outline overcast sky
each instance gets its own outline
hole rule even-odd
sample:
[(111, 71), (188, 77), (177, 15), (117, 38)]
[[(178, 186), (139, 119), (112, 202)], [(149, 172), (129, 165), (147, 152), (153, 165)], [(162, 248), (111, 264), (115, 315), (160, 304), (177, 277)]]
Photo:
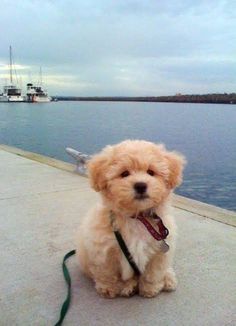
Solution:
[(51, 95), (76, 95), (81, 96), (94, 95), (103, 96), (107, 95), (154, 96), (181, 93), (185, 94), (219, 92), (236, 92), (236, 1), (171, 0), (167, 1), (157, 0), (109, 0), (53, 0), (49, 1), (39, 0), (0, 0), (0, 85), (2, 86), (8, 76), (9, 47), (11, 43), (18, 74), (21, 78), (23, 85), (30, 80), (37, 83), (39, 67), (42, 67), (44, 84)]

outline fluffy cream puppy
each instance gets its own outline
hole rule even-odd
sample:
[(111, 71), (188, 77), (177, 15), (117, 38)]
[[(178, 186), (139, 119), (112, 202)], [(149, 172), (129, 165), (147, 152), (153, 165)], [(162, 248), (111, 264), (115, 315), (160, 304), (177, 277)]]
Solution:
[[(167, 151), (164, 146), (141, 140), (128, 140), (116, 145), (106, 147), (98, 154), (94, 155), (88, 163), (88, 170), (92, 188), (101, 194), (101, 202), (94, 207), (83, 220), (79, 229), (77, 254), (82, 271), (94, 281), (97, 292), (103, 296), (111, 298), (118, 296), (130, 296), (136, 292), (145, 297), (155, 297), (161, 290), (170, 291), (176, 288), (177, 282), (172, 266), (172, 262), (175, 245), (176, 227), (173, 218), (170, 214), (170, 196), (174, 188), (182, 182), (182, 172), (185, 160), (179, 153)], [(150, 210), (155, 211), (169, 231), (166, 241), (170, 249), (164, 253), (162, 241), (155, 240), (142, 223), (136, 217), (142, 212), (149, 212)], [(140, 276), (136, 275), (122, 252), (114, 234), (111, 219), (111, 215), (115, 221), (115, 226), (120, 232), (136, 264), (141, 272)], [(154, 220), (150, 215), (147, 220), (158, 230)]]

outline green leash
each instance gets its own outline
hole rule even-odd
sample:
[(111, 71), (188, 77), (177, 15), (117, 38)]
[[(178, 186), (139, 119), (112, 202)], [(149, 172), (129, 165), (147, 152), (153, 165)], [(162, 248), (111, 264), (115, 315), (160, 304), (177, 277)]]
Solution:
[(56, 324), (55, 325), (55, 326), (59, 326), (63, 324), (62, 323), (69, 308), (71, 299), (71, 280), (67, 267), (65, 263), (68, 258), (74, 255), (76, 251), (74, 250), (72, 250), (65, 255), (63, 261), (62, 266), (64, 277), (68, 287), (67, 297), (62, 306), (60, 314), (60, 318)]

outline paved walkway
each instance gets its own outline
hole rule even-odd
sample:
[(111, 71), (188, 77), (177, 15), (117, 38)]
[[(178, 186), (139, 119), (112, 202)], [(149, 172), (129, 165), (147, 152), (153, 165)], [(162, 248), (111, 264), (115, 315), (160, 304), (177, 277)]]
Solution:
[[(64, 170), (47, 165), (40, 162), (14, 154), (0, 148), (0, 251), (1, 255), (0, 282), (0, 326), (19, 326), (54, 325), (57, 320), (61, 304), (65, 297), (66, 291), (61, 271), (61, 260), (65, 253), (74, 248), (74, 237), (80, 218), (94, 202), (98, 196), (89, 187), (87, 179)], [(129, 299), (121, 298), (110, 300), (101, 298), (97, 295), (91, 282), (78, 272), (75, 259), (71, 258), (69, 266), (72, 277), (73, 301), (64, 325), (87, 326), (122, 326), (151, 325), (169, 326), (236, 325), (235, 307), (236, 303), (236, 261), (235, 257), (236, 237), (235, 227), (236, 214), (207, 205), (202, 205), (178, 196), (175, 200), (175, 213), (179, 231), (179, 237), (175, 263), (179, 284), (177, 291), (172, 293), (163, 293), (153, 299), (145, 299), (135, 296)], [(214, 216), (221, 216), (221, 222), (213, 220)]]

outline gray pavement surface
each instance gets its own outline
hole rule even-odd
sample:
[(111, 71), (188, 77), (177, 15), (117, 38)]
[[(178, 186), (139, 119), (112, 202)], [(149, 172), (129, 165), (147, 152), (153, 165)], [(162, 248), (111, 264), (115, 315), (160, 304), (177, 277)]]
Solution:
[[(61, 262), (64, 254), (75, 247), (74, 242), (77, 227), (80, 219), (97, 199), (97, 194), (90, 189), (86, 178), (10, 153), (0, 149), (0, 250), (1, 256), (0, 279), (0, 326), (20, 325), (24, 326), (39, 325), (54, 325), (58, 318), (61, 305), (66, 295), (66, 289), (61, 269)], [(72, 279), (73, 300), (64, 325), (93, 326), (105, 326), (114, 325), (119, 326), (154, 325), (167, 326), (236, 325), (236, 256), (236, 233), (234, 227), (191, 212), (191, 206), (186, 209), (174, 208), (179, 231), (178, 242), (174, 266), (179, 280), (177, 291), (170, 293), (161, 293), (157, 298), (147, 299), (136, 296), (131, 298), (105, 299), (98, 296), (91, 281), (87, 279), (79, 272), (76, 260), (73, 256), (68, 264)]]

